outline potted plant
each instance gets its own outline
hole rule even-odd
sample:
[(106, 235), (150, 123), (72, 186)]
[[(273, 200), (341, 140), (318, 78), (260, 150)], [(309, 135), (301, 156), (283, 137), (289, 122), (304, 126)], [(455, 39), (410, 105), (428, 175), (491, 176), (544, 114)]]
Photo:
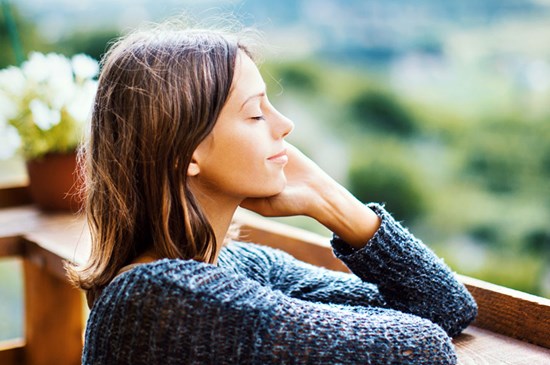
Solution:
[(84, 126), (88, 123), (97, 85), (96, 77), (100, 67), (97, 61), (81, 53), (70, 58), (54, 53), (45, 54), (33, 52), (20, 67), (11, 66), (0, 71), (0, 158), (8, 158), (18, 150), (26, 161), (31, 197), (42, 208), (46, 210), (70, 209), (74, 211), (79, 208), (76, 170), (76, 150), (83, 137)]

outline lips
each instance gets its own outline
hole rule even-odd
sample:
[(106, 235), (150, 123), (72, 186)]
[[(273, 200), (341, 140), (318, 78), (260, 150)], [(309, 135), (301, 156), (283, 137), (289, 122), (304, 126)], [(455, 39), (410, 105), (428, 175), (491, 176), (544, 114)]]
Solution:
[(285, 149), (279, 153), (268, 158), (267, 160), (271, 162), (284, 164), (288, 162), (288, 158), (286, 149)]

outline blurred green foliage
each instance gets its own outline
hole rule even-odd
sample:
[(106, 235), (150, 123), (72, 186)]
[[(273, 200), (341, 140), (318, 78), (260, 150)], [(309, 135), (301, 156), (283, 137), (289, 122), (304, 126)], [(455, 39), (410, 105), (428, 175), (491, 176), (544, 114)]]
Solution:
[(81, 31), (73, 33), (65, 37), (56, 43), (56, 48), (62, 53), (68, 55), (83, 53), (88, 55), (98, 60), (102, 58), (103, 54), (107, 51), (109, 44), (115, 41), (120, 35), (116, 29), (104, 29), (93, 32)]
[(318, 74), (320, 70), (308, 61), (296, 61), (292, 62), (288, 62), (281, 64), (270, 65), (271, 76), (276, 75), (278, 81), (284, 80), (284, 86), (305, 93), (314, 93), (320, 90), (320, 86), (318, 82)]
[(390, 154), (382, 153), (373, 156), (376, 158), (362, 158), (360, 164), (351, 167), (349, 174), (349, 188), (357, 198), (364, 202), (373, 201), (385, 203), (394, 215), (399, 219), (411, 223), (423, 216), (426, 210), (426, 193), (419, 178), (419, 174), (415, 170), (414, 166), (401, 157), (392, 159)]
[[(23, 45), (23, 52), (27, 53), (32, 50), (42, 50), (40, 47), (41, 39), (34, 25), (30, 22), (22, 17), (16, 7), (10, 7), (11, 12), (10, 12), (16, 27), (20, 44)], [(8, 20), (4, 11), (0, 11), (0, 48), (2, 51), (0, 57), (0, 68), (3, 68), (9, 65), (16, 65), (17, 63), (16, 57), (13, 45), (8, 33)]]
[(515, 119), (493, 120), (485, 120), (476, 131), (471, 133), (465, 146), (465, 160), (464, 173), (487, 190), (497, 193), (518, 193), (525, 190), (544, 188), (544, 181), (549, 177), (544, 173), (548, 168), (545, 160), (550, 138), (550, 127), (547, 121), (532, 121), (519, 118)]
[(364, 132), (375, 131), (380, 131), (405, 137), (412, 135), (416, 132), (415, 123), (414, 119), (410, 112), (401, 104), (396, 96), (392, 95), (388, 92), (378, 89), (367, 89), (359, 92), (352, 98), (347, 106), (351, 114), (351, 121), (355, 122), (364, 127)]

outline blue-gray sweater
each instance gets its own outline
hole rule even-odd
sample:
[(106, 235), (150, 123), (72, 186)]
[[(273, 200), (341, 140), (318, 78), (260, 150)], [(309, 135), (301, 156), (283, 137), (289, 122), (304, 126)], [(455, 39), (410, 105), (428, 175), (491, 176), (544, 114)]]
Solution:
[(474, 319), (478, 309), (472, 297), (444, 263), (430, 250), (397, 222), (380, 205), (370, 204), (371, 208), (382, 218), (381, 227), (364, 248), (356, 250), (337, 237), (332, 240), (334, 252), (356, 275), (330, 271), (298, 261), (282, 251), (247, 243), (232, 243), (221, 249), (218, 266), (189, 260), (163, 260), (141, 265), (121, 275), (105, 288), (93, 306), (87, 325), (83, 364), (389, 364), (456, 364), (456, 357), (450, 337), (456, 335)]

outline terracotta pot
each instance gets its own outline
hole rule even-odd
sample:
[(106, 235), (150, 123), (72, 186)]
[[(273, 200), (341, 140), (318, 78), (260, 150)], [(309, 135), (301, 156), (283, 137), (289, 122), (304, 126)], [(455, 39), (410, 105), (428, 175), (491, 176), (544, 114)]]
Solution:
[(68, 154), (48, 154), (38, 159), (30, 160), (26, 163), (29, 180), (29, 188), (31, 196), (36, 205), (42, 209), (48, 211), (65, 211), (78, 212), (82, 205), (82, 199), (80, 193), (80, 186), (76, 164), (76, 153), (70, 153)]

